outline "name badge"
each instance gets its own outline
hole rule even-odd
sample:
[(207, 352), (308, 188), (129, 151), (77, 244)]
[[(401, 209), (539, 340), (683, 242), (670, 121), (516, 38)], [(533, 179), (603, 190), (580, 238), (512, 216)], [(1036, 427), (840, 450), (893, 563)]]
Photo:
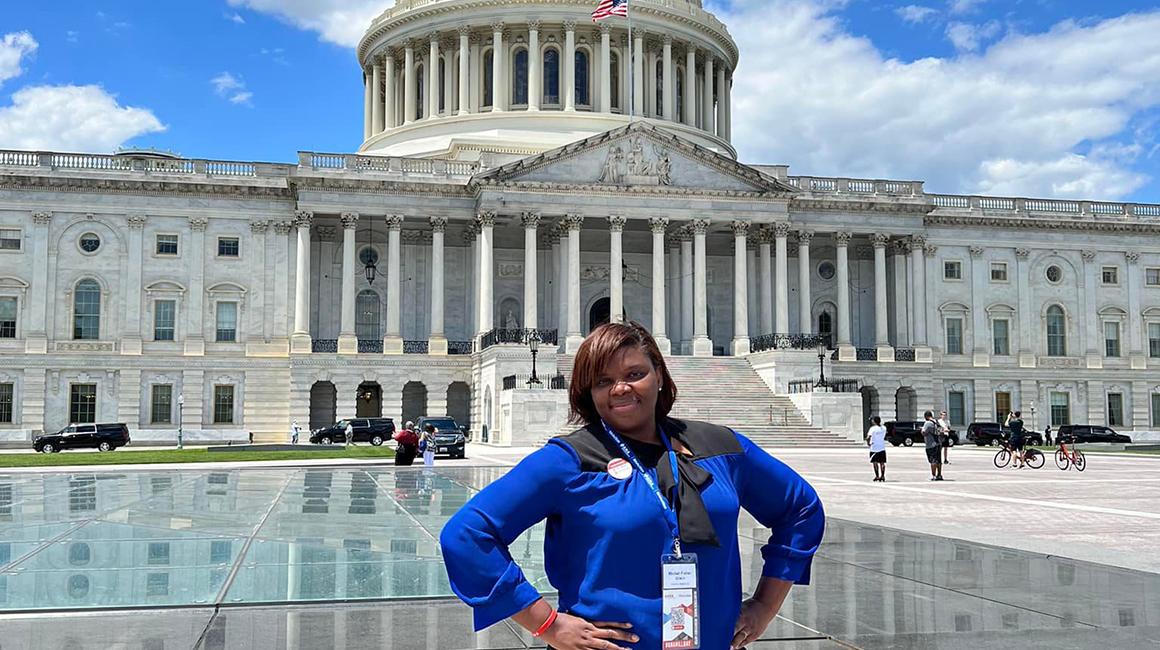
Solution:
[(684, 553), (679, 557), (672, 555), (662, 556), (662, 620), (663, 624), (662, 637), (662, 649), (700, 649), (700, 621), (697, 567), (697, 556), (691, 553)]

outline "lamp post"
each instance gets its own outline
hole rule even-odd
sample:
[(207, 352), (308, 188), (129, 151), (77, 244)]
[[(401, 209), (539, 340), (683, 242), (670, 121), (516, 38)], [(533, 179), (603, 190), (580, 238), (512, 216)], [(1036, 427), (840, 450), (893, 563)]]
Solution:
[(828, 347), (824, 340), (818, 342), (817, 347), (817, 351), (819, 362), (819, 379), (814, 386), (817, 389), (822, 389), (823, 391), (829, 388), (829, 384), (826, 379), (824, 373), (824, 362), (825, 356), (828, 351)]
[(528, 330), (528, 332), (526, 340), (532, 356), (532, 373), (531, 378), (526, 382), (530, 388), (533, 384), (539, 386), (541, 383), (537, 375), (537, 366), (536, 359), (539, 345), (541, 341), (537, 330)]
[(183, 418), (183, 412), (184, 398), (183, 394), (179, 394), (177, 400), (179, 408), (178, 411), (178, 434), (177, 438), (178, 450), (183, 449), (183, 430), (182, 426)]

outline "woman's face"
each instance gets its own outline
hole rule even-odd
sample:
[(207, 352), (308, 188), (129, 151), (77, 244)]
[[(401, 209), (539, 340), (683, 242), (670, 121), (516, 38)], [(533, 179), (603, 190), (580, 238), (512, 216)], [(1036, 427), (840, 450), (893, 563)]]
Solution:
[(650, 360), (639, 347), (627, 346), (620, 349), (600, 371), (591, 390), (591, 394), (598, 414), (616, 431), (629, 434), (650, 435), (656, 426), (655, 411), (660, 388), (660, 377)]

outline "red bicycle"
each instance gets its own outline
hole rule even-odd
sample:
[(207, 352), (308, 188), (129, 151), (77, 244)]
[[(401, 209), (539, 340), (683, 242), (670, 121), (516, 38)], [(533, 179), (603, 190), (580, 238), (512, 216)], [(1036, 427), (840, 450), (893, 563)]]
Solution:
[(1080, 472), (1084, 471), (1086, 464), (1086, 459), (1082, 452), (1073, 445), (1069, 448), (1066, 443), (1072, 440), (1060, 438), (1058, 441), (1058, 448), (1055, 453), (1055, 463), (1060, 470), (1066, 470), (1073, 466)]

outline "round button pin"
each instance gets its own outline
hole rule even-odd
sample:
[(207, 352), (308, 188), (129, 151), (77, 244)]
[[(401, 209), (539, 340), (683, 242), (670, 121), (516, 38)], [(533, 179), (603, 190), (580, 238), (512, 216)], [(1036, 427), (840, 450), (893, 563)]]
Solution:
[(620, 458), (609, 461), (607, 470), (613, 478), (620, 480), (625, 480), (631, 476), (633, 469), (629, 462)]

